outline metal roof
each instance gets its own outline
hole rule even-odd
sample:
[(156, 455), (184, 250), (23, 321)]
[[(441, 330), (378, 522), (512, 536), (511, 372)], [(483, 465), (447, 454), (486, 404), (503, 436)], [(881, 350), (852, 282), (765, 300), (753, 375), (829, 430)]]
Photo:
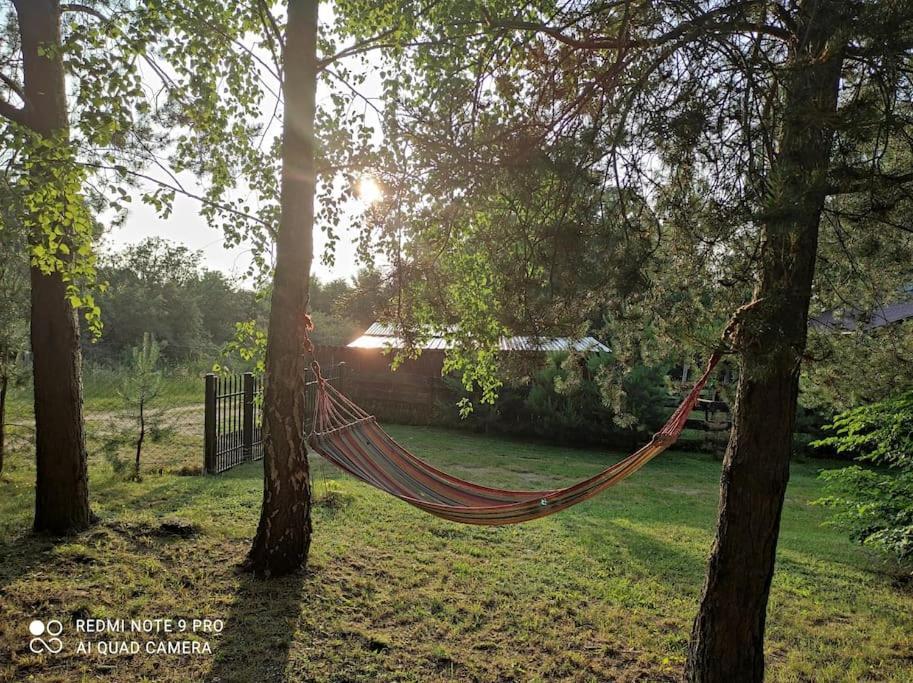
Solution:
[(897, 302), (882, 306), (868, 314), (851, 310), (843, 312), (833, 311), (827, 311), (815, 317), (809, 321), (810, 326), (821, 329), (852, 331), (860, 327), (864, 329), (875, 329), (913, 318), (913, 302)]
[[(609, 347), (592, 337), (575, 338), (557, 337), (513, 336), (500, 338), (500, 351), (511, 351), (555, 352), (572, 350), (578, 352), (597, 352), (606, 353), (610, 351)], [(401, 337), (396, 333), (395, 326), (374, 322), (363, 335), (350, 343), (348, 347), (365, 349), (402, 348), (405, 344)], [(424, 350), (447, 350), (455, 345), (439, 332), (429, 336), (419, 347)], [(450, 328), (451, 332), (456, 328)]]

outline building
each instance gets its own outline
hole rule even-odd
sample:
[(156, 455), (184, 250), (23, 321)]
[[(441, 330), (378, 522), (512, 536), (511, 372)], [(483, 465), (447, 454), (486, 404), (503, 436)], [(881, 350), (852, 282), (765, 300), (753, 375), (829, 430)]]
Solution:
[[(506, 352), (547, 353), (566, 351), (608, 353), (610, 348), (592, 337), (585, 337), (578, 339), (558, 337), (513, 336), (500, 338), (500, 350)], [(395, 326), (374, 322), (365, 333), (347, 345), (349, 349), (395, 349), (402, 348), (406, 345), (396, 331)], [(444, 334), (434, 334), (420, 345), (421, 351), (444, 352), (453, 346)]]
[[(454, 346), (445, 333), (432, 335), (420, 344), (421, 354), (417, 357), (404, 360), (394, 373), (389, 366), (392, 360), (390, 351), (406, 347), (395, 326), (374, 322), (365, 333), (344, 347), (322, 347), (317, 349), (321, 364), (328, 368), (343, 363), (344, 389), (363, 408), (385, 420), (422, 424), (434, 422), (436, 411), (442, 403), (452, 403), (453, 397), (442, 375), (445, 352)], [(592, 337), (577, 339), (558, 337), (513, 336), (500, 339), (500, 350), (522, 360), (536, 354), (546, 354), (571, 350), (580, 353), (609, 353), (609, 347)]]
[(913, 301), (899, 301), (881, 306), (869, 313), (864, 314), (860, 311), (854, 310), (838, 311), (834, 310), (825, 312), (809, 320), (810, 327), (826, 331), (850, 332), (859, 329), (869, 331), (895, 324), (899, 324), (913, 318)]

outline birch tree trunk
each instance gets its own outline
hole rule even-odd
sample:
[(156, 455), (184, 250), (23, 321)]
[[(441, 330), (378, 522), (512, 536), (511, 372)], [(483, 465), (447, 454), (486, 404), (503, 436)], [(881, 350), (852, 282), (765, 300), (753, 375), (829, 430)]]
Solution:
[(281, 214), (276, 247), (276, 259), (267, 342), (264, 405), (264, 493), (259, 526), (245, 566), (255, 573), (267, 576), (285, 575), (306, 566), (311, 536), (311, 508), (306, 440), (309, 422), (305, 407), (305, 386), (310, 359), (305, 354), (305, 330), (303, 322), (307, 310), (309, 282), (313, 248), (314, 196), (316, 183), (314, 128), (317, 65), (316, 46), (318, 12), (317, 0), (289, 0), (284, 59), (284, 108), (282, 157)]

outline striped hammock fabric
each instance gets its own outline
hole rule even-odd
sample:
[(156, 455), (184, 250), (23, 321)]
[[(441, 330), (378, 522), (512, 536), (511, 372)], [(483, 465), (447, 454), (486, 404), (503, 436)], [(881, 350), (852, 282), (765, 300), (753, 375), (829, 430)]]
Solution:
[(447, 474), (414, 455), (395, 441), (381, 428), (374, 417), (368, 414), (323, 379), (319, 379), (313, 426), (307, 442), (317, 453), (350, 475), (429, 513), (456, 522), (479, 525), (504, 525), (524, 522), (553, 514), (590, 498), (630, 476), (676, 442), (710, 375), (721, 356), (714, 354), (709, 361), (706, 370), (660, 431), (645, 446), (595, 475), (565, 488), (534, 491), (519, 491), (481, 486)]

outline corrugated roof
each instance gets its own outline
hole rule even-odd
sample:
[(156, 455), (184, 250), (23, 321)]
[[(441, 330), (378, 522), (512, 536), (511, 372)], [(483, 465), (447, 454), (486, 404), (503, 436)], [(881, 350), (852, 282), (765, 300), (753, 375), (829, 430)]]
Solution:
[[(577, 352), (610, 352), (609, 347), (592, 337), (575, 338), (558, 337), (512, 336), (514, 337), (501, 337), (500, 346), (501, 351), (519, 351), (552, 352), (573, 350)], [(402, 348), (405, 344), (401, 337), (396, 334), (395, 326), (374, 322), (362, 336), (350, 343), (347, 347), (368, 349), (389, 348)], [(435, 334), (426, 339), (420, 347), (424, 350), (446, 350), (452, 347), (453, 343), (440, 334)]]
[(851, 331), (860, 326), (864, 329), (874, 329), (913, 318), (913, 302), (897, 302), (883, 306), (865, 315), (858, 311), (848, 311), (844, 312), (828, 311), (817, 316), (810, 320), (810, 326), (822, 329), (827, 329)]

